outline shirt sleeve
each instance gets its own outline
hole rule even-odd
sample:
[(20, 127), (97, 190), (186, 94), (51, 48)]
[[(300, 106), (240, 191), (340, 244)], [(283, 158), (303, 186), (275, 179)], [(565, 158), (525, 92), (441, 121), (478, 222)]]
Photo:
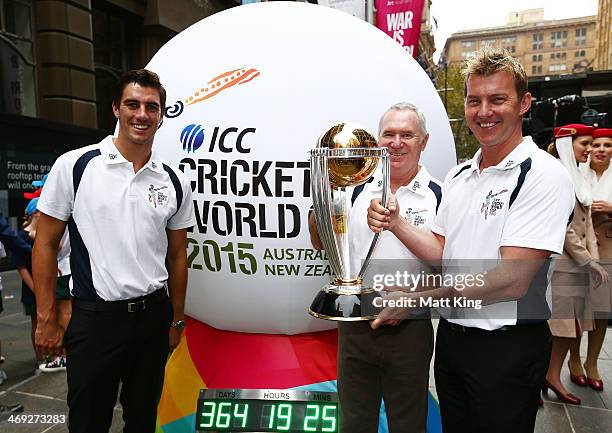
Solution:
[(510, 246), (530, 248), (549, 251), (560, 254), (562, 253), (566, 231), (570, 216), (574, 207), (574, 189), (568, 173), (561, 165), (556, 162), (543, 169), (543, 167), (528, 174), (524, 184), (510, 207), (501, 238), (500, 246)]
[(431, 231), (434, 233), (444, 237), (446, 236), (446, 232), (448, 213), (448, 209), (447, 192), (449, 183), (452, 178), (450, 175), (455, 170), (451, 170), (451, 172), (447, 176), (443, 185), (442, 186), (442, 196), (441, 201), (431, 227)]
[(195, 214), (193, 202), (193, 198), (190, 183), (179, 169), (174, 171), (179, 179), (183, 193), (183, 197), (180, 208), (177, 211), (168, 221), (167, 228), (171, 230), (177, 230), (192, 227), (195, 223)]
[(73, 164), (69, 153), (59, 157), (54, 164), (49, 174), (42, 191), (41, 196), (37, 205), (38, 210), (54, 218), (64, 221), (68, 221), (72, 213), (74, 200), (74, 189), (72, 183)]

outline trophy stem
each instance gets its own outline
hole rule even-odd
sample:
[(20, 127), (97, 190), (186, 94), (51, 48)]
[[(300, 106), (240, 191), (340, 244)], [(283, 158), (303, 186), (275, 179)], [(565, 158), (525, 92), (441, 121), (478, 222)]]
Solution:
[(350, 215), (351, 201), (350, 195), (346, 192), (346, 188), (341, 187), (334, 191), (336, 196), (331, 198), (334, 202), (334, 231), (336, 239), (336, 244), (339, 248), (341, 268), (342, 273), (335, 276), (341, 280), (355, 280), (351, 276), (354, 270), (351, 267), (350, 255), (351, 255), (348, 231), (348, 227)]
[(332, 224), (332, 201), (330, 188), (328, 187), (329, 183), (327, 158), (313, 155), (311, 159), (311, 169), (313, 196), (321, 198), (318, 200), (313, 200), (314, 210), (315, 211), (317, 228), (322, 242), (325, 247), (330, 265), (334, 274), (339, 275), (343, 275), (339, 251), (335, 241), (335, 237)]
[[(382, 165), (382, 181), (383, 179), (382, 192), (381, 203), (386, 207), (389, 197), (390, 183), (389, 157), (388, 153), (383, 153), (381, 157)], [(375, 233), (371, 244), (369, 248), (358, 275), (361, 279), (365, 273), (370, 262), (371, 257), (377, 244), (379, 239), (380, 233)]]

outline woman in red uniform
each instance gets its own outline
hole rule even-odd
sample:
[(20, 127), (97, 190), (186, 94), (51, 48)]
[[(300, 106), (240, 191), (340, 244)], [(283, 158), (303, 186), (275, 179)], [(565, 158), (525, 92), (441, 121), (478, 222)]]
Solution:
[[(585, 165), (581, 167), (585, 170), (592, 189), (593, 204), (591, 208), (593, 225), (597, 237), (598, 251), (601, 263), (608, 272), (612, 274), (612, 172), (609, 168), (612, 155), (612, 129), (606, 128), (601, 128), (593, 130), (593, 140), (589, 166)], [(603, 391), (603, 383), (597, 367), (597, 360), (604, 341), (607, 325), (607, 318), (612, 308), (612, 287), (609, 281), (591, 292), (591, 304), (594, 315), (594, 329), (588, 332), (588, 342), (587, 357), (584, 366), (586, 375), (581, 382), (597, 391)]]
[(549, 152), (558, 158), (568, 171), (573, 181), (576, 198), (573, 219), (567, 228), (563, 254), (556, 262), (552, 280), (553, 298), (553, 311), (549, 324), (553, 339), (551, 358), (543, 390), (552, 389), (560, 401), (580, 405), (580, 399), (567, 391), (560, 379), (560, 373), (567, 353), (572, 347), (572, 355), (568, 363), (572, 380), (583, 372), (578, 350), (582, 332), (593, 330), (588, 294), (590, 286), (589, 272), (595, 284), (608, 280), (608, 274), (598, 262), (598, 253), (596, 239), (591, 219), (591, 208), (592, 200), (591, 189), (584, 175), (578, 168), (578, 164), (587, 162), (591, 147), (593, 127), (577, 124), (555, 128), (555, 142), (549, 146)]

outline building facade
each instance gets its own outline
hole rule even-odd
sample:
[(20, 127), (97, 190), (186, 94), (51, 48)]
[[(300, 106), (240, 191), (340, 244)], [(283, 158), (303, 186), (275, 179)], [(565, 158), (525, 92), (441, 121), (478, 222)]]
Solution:
[(419, 38), (418, 57), (419, 62), (428, 75), (433, 76), (435, 71), (435, 64), (433, 60), (433, 54), (436, 50), (431, 21), (431, 8), (432, 0), (425, 0), (422, 18)]
[(0, 52), (5, 76), (9, 76), (2, 88), (0, 112), (25, 115), (88, 128), (111, 130), (109, 88), (125, 70), (145, 65), (161, 46), (184, 28), (211, 14), (238, 4), (237, 0), (175, 0), (171, 2), (160, 0), (1, 0)]
[(527, 11), (515, 12), (508, 15), (506, 25), (502, 26), (455, 32), (447, 39), (444, 50), (444, 58), (451, 64), (461, 63), (485, 46), (502, 47), (508, 49), (523, 65), (529, 76), (553, 76), (569, 74), (583, 73), (594, 69), (597, 16), (590, 16), (559, 20), (544, 20), (544, 9), (532, 9)]
[(599, 0), (596, 28), (595, 65), (596, 70), (612, 70), (612, 0)]
[(31, 182), (46, 173), (57, 156), (67, 150), (95, 142), (113, 130), (115, 121), (111, 108), (111, 90), (120, 75), (128, 69), (144, 67), (160, 47), (183, 29), (209, 15), (239, 4), (237, 0), (0, 0), (0, 190), (0, 213), (9, 216), (14, 226), (26, 205), (21, 193), (32, 189)]

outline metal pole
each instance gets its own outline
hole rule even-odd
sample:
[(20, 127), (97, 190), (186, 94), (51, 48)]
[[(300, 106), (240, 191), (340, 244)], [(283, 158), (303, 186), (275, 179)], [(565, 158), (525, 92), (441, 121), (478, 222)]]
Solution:
[(447, 112), (448, 114), (447, 103), (448, 83), (448, 64), (445, 58), (444, 60), (445, 79), (444, 98), (444, 103), (445, 109)]

